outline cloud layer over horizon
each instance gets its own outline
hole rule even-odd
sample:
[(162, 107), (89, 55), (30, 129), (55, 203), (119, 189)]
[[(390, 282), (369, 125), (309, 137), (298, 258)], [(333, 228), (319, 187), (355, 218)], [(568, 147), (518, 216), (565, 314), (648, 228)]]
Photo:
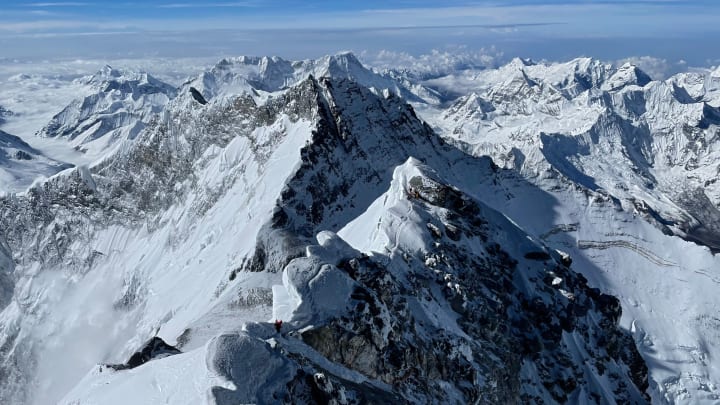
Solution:
[(121, 1), (110, 3), (99, 1), (38, 2), (6, 0), (0, 8), (0, 58), (40, 59), (91, 57), (144, 57), (215, 56), (242, 54), (276, 54), (290, 58), (313, 57), (345, 49), (378, 51), (382, 49), (418, 55), (434, 49), (461, 47), (476, 49), (495, 47), (506, 55), (557, 60), (586, 55), (611, 60), (641, 56), (648, 56), (674, 61), (684, 60), (693, 65), (710, 65), (720, 57), (720, 46), (713, 40), (720, 31), (715, 22), (720, 15), (720, 2), (705, 0), (598, 0), (594, 1), (540, 0), (488, 1), (472, 2), (452, 0), (441, 3), (429, 0), (348, 2), (283, 0), (275, 1), (167, 1), (152, 0), (144, 2)]

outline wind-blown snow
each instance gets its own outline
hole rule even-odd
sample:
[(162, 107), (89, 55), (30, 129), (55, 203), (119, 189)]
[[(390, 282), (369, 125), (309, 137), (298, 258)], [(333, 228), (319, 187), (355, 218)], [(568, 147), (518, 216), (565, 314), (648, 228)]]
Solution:
[[(0, 357), (18, 366), (1, 370), (0, 398), (37, 403), (210, 403), (273, 402), (289, 387), (318, 387), (331, 398), (374, 398), (378, 401), (431, 400), (434, 391), (461, 402), (465, 397), (454, 375), (426, 379), (438, 382), (421, 389), (402, 380), (402, 396), (388, 383), (400, 374), (374, 368), (373, 347), (382, 347), (402, 322), (388, 297), (375, 298), (369, 341), (354, 365), (337, 357), (346, 325), (363, 326), (358, 304), (376, 282), (406, 300), (398, 305), (417, 322), (417, 346), (444, 330), (450, 358), (477, 371), (471, 386), (495, 391), (483, 365), (498, 360), (494, 352), (479, 352), (462, 320), (459, 297), (467, 297), (464, 267), (445, 268), (447, 257), (431, 253), (443, 242), (472, 258), (500, 255), (488, 244), (457, 229), (447, 212), (478, 205), (480, 213), (462, 216), (462, 225), (476, 216), (495, 230), (488, 235), (521, 268), (510, 279), (514, 294), (539, 297), (551, 309), (578, 300), (592, 301), (589, 317), (578, 315), (574, 322), (620, 339), (612, 320), (614, 309), (559, 264), (570, 259), (542, 244), (566, 251), (591, 286), (618, 297), (622, 305), (621, 328), (630, 333), (649, 369), (650, 396), (657, 403), (712, 403), (719, 399), (720, 324), (713, 313), (720, 303), (716, 229), (720, 219), (717, 177), (720, 89), (717, 72), (692, 71), (655, 82), (634, 65), (611, 66), (587, 57), (553, 65), (516, 59), (498, 69), (465, 65), (420, 72), (393, 70), (382, 73), (365, 68), (351, 53), (295, 62), (275, 57), (226, 58), (176, 89), (147, 75), (106, 70), (74, 81), (18, 75), (0, 103), (14, 113), (1, 128), (21, 138), (2, 133), (0, 165), (3, 195), (0, 257)], [(566, 358), (582, 370), (579, 386), (559, 393), (561, 376), (552, 374), (556, 387), (546, 391), (543, 366), (528, 357), (514, 365), (521, 393), (553, 402), (567, 393), (567, 402), (589, 401), (592, 391), (610, 400), (623, 385), (625, 398), (643, 402), (637, 364), (577, 331), (558, 328), (556, 347), (538, 353), (539, 358)], [(152, 336), (159, 336), (185, 353), (151, 361), (135, 369), (114, 371), (99, 364), (122, 363)], [(59, 86), (42, 94), (45, 103), (27, 104), (25, 99), (42, 84)], [(415, 116), (415, 110), (451, 145), (446, 144)], [(275, 334), (270, 320), (283, 319), (284, 333)], [(584, 363), (590, 361), (614, 367), (610, 374)], [(431, 193), (438, 191), (463, 198), (453, 203)], [(387, 272), (381, 280), (368, 277), (380, 268)], [(478, 289), (508, 287), (497, 280)], [(529, 317), (529, 298), (518, 314)]]
[[(260, 195), (278, 195), (285, 179), (294, 170), (293, 159), (299, 159), (299, 151), (310, 135), (309, 122), (292, 122), (283, 116), (274, 125), (254, 131), (255, 138), (284, 136), (287, 141), (271, 152), (266, 162), (256, 162), (248, 138), (237, 137), (224, 148), (210, 151), (202, 165), (197, 168), (199, 181), (208, 189), (224, 186), (229, 175), (240, 176), (204, 216), (199, 217), (195, 209), (207, 196), (206, 188), (194, 190), (183, 203), (172, 207), (158, 220), (163, 226), (152, 231), (145, 227), (114, 226), (96, 233), (90, 246), (76, 246), (94, 253), (93, 271), (84, 276), (63, 271), (50, 272), (35, 265), (31, 271), (37, 275), (18, 280), (16, 284), (26, 304), (40, 309), (44, 323), (34, 325), (34, 318), (21, 317), (22, 309), (9, 307), (2, 313), (7, 320), (18, 317), (23, 335), (32, 336), (37, 356), (45, 360), (38, 363), (35, 403), (46, 403), (55, 400), (77, 383), (79, 377), (98, 362), (123, 362), (149, 335), (158, 334), (173, 343), (187, 328), (194, 332), (182, 347), (193, 348), (225, 329), (230, 330), (248, 320), (264, 320), (270, 317), (269, 298), (272, 278), (258, 277), (252, 273), (238, 273), (236, 282), (244, 287), (233, 294), (223, 294), (230, 274), (242, 265), (242, 259), (253, 252), (256, 234), (272, 213), (273, 201), (246, 194), (248, 187)], [(59, 364), (64, 366), (62, 378), (54, 377)], [(90, 310), (84, 309), (83, 303), (92, 303)], [(149, 245), (166, 248), (148, 250)]]

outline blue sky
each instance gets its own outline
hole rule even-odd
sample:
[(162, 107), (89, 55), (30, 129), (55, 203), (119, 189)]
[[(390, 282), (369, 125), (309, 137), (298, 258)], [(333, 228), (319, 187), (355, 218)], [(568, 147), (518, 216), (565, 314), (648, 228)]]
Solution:
[(320, 0), (160, 1), (98, 1), (34, 1), (4, 0), (0, 6), (0, 58), (23, 58), (149, 56), (217, 56), (244, 54), (277, 54), (291, 58), (316, 56), (341, 50), (368, 51), (388, 50), (421, 53), (434, 49), (453, 48), (475, 49), (494, 47), (509, 56), (555, 59), (585, 56), (613, 59), (646, 55), (673, 60), (684, 59), (696, 65), (708, 64), (720, 59), (719, 32), (720, 0), (630, 0), (626, 1), (558, 0), (476, 1), (385, 0), (345, 1)]

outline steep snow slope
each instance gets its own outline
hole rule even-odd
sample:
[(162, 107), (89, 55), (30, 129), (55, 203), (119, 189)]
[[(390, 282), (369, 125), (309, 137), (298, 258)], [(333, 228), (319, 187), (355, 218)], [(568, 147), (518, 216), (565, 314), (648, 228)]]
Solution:
[[(162, 85), (145, 95), (143, 77), (97, 79), (88, 118), (81, 120), (77, 101), (61, 114), (69, 130), (103, 119), (142, 126), (129, 143), (128, 127), (100, 126), (92, 139), (74, 132), (97, 164), (67, 170), (25, 192), (0, 199), (0, 288), (0, 394), (2, 401), (52, 403), (65, 395), (64, 403), (215, 403), (346, 400), (431, 402), (449, 398), (463, 403), (482, 396), (500, 401), (539, 398), (547, 402), (644, 402), (645, 386), (654, 403), (715, 403), (719, 398), (717, 297), (718, 235), (717, 143), (720, 99), (718, 71), (684, 73), (657, 83), (631, 64), (615, 68), (588, 58), (548, 65), (517, 59), (499, 69), (462, 72), (422, 82), (398, 72), (379, 74), (363, 67), (350, 53), (291, 63), (278, 58), (228, 58), (174, 92)], [(186, 353), (155, 360), (131, 370), (111, 371), (97, 363), (122, 363), (150, 337), (158, 335)], [(276, 335), (267, 320), (285, 319), (284, 334)], [(568, 252), (580, 277), (567, 268), (568, 259), (543, 244)], [(410, 102), (450, 146), (417, 118)]]
[[(371, 208), (341, 231), (365, 240), (354, 224), (378, 223), (377, 213), (392, 219), (380, 222), (380, 229), (395, 242), (369, 257), (353, 249), (330, 231), (317, 234), (317, 245), (304, 246), (304, 253), (283, 265), (282, 287), (274, 288), (274, 314), (285, 318), (284, 334), (275, 334), (269, 324), (247, 324), (242, 331), (216, 337), (205, 347), (185, 355), (188, 362), (205, 355), (207, 368), (193, 373), (227, 379), (221, 386), (212, 386), (213, 380), (196, 379), (188, 398), (204, 402), (209, 391), (216, 403), (292, 401), (302, 403), (329, 400), (387, 401), (395, 400), (467, 402), (482, 398), (500, 401), (516, 400), (577, 401), (607, 398), (642, 403), (646, 372), (637, 352), (617, 349), (632, 346), (628, 337), (613, 326), (619, 310), (615, 300), (585, 286), (584, 281), (558, 262), (560, 256), (531, 241), (509, 221), (440, 181), (430, 170), (412, 159), (395, 169), (389, 192), (380, 195)], [(161, 359), (126, 374), (92, 371), (63, 403), (122, 403), (126, 401), (150, 403), (174, 384), (165, 377), (180, 358)], [(382, 148), (366, 149), (364, 145), (381, 140), (369, 135), (364, 143), (342, 148), (343, 142), (352, 141), (359, 123), (350, 121), (343, 136), (326, 127), (309, 147), (324, 149), (326, 157), (366, 152), (369, 158), (388, 152)], [(272, 226), (287, 230), (304, 222), (310, 227), (323, 222), (315, 215)], [(354, 86), (325, 80), (334, 101)], [(148, 395), (139, 397), (135, 391), (111, 388), (112, 396), (106, 395), (105, 382), (120, 388), (136, 381)], [(318, 214), (322, 218), (344, 217), (353, 207), (344, 206), (338, 210)], [(468, 160), (482, 174), (493, 173), (486, 160)], [(145, 383), (154, 372), (162, 376), (152, 388)], [(340, 166), (354, 166), (364, 161), (347, 158)], [(334, 186), (324, 181), (316, 186), (329, 192)], [(314, 161), (320, 172), (329, 167), (321, 161)], [(616, 361), (626, 364), (612, 373), (607, 369), (617, 367)], [(589, 358), (600, 360), (596, 365), (584, 364)], [(283, 210), (290, 208), (287, 199), (280, 203)], [(299, 176), (289, 181), (289, 186), (306, 176)], [(516, 347), (525, 347), (528, 352), (516, 353)], [(438, 148), (439, 153), (452, 153), (451, 149)], [(568, 365), (575, 363), (576, 372), (569, 372)], [(402, 140), (389, 135), (385, 142)], [(295, 231), (285, 237), (303, 237)], [(605, 355), (616, 359), (605, 364)], [(499, 243), (512, 248), (506, 253)], [(409, 188), (416, 192), (410, 201)], [(566, 314), (555, 319), (554, 313)]]
[[(637, 200), (644, 201), (662, 217), (662, 222), (679, 235), (716, 247), (718, 236), (712, 231), (719, 213), (715, 207), (720, 201), (716, 181), (718, 154), (715, 139), (719, 131), (720, 111), (702, 98), (694, 98), (672, 78), (664, 82), (650, 82), (646, 75), (633, 66), (625, 65), (614, 71), (588, 59), (559, 65), (526, 65), (518, 60), (495, 71), (481, 72), (474, 80), (473, 92), (460, 98), (438, 116), (429, 111), (427, 118), (451, 138), (461, 142), (472, 154), (489, 154), (502, 165), (515, 168), (532, 177), (550, 167), (583, 186), (594, 190), (603, 189), (630, 205)], [(703, 84), (704, 93), (714, 88), (712, 79)], [(700, 94), (700, 89), (692, 88), (693, 94)]]
[[(1, 397), (4, 401), (47, 403), (66, 395), (66, 403), (153, 402), (165, 399), (225, 403), (249, 401), (271, 402), (288, 398), (361, 398), (374, 401), (452, 398), (467, 401), (485, 395), (501, 398), (587, 399), (603, 397), (642, 402), (647, 375), (630, 339), (615, 326), (620, 312), (615, 300), (587, 287), (582, 279), (562, 265), (558, 255), (531, 241), (506, 219), (445, 182), (462, 185), (493, 177), (497, 170), (488, 159), (470, 157), (441, 141), (394, 92), (372, 91), (349, 80), (311, 77), (269, 97), (258, 97), (258, 93), (199, 98), (187, 86), (138, 135), (132, 143), (93, 167), (68, 170), (22, 193), (0, 199), (0, 222), (15, 262), (13, 296), (0, 315), (0, 354), (3, 359)], [(419, 235), (402, 240), (389, 252), (367, 258), (327, 231), (339, 231), (389, 195), (399, 206), (414, 207), (408, 223), (389, 224), (385, 234), (399, 234), (413, 228)], [(145, 341), (156, 334), (187, 353), (152, 361), (133, 370), (99, 372), (98, 362), (121, 363)], [(275, 316), (294, 308), (283, 336), (272, 336), (271, 313), (272, 290), (278, 292)], [(392, 173), (414, 173), (418, 196), (409, 201), (402, 190), (407, 184)], [(427, 162), (447, 180), (417, 167), (410, 155)], [(445, 246), (439, 246), (422, 220), (434, 223)], [(445, 290), (445, 273), (467, 284)], [(436, 254), (437, 276), (427, 255)], [(477, 328), (481, 320), (497, 328)], [(495, 347), (490, 343), (495, 333), (501, 338)]]
[[(6, 370), (18, 384), (3, 385), (3, 398), (23, 398), (21, 390), (33, 383), (36, 403), (47, 403), (64, 394), (91, 365), (101, 361), (121, 362), (162, 325), (161, 334), (176, 338), (188, 328), (212, 335), (212, 328), (231, 327), (230, 322), (269, 318), (269, 291), (274, 279), (239, 271), (247, 254), (254, 251), (254, 235), (271, 214), (274, 199), (265, 195), (277, 195), (285, 177), (293, 170), (292, 160), (309, 135), (308, 123), (288, 106), (292, 119), (278, 110), (285, 107), (285, 99), (261, 108), (241, 104), (207, 110), (199, 104), (174, 112), (171, 106), (165, 121), (157, 123), (133, 148), (89, 172), (76, 170), (56, 177), (22, 195), (3, 201), (3, 228), (20, 263), (15, 270), (16, 291), (23, 293), (2, 312), (4, 356), (23, 366)], [(230, 276), (239, 286), (225, 292)], [(55, 375), (58, 364), (65, 364), (62, 379)], [(83, 310), (82, 302), (93, 302), (92, 309)], [(203, 344), (189, 339), (187, 345)]]
[[(574, 257), (577, 267), (595, 286), (621, 298), (624, 310), (622, 324), (633, 332), (640, 350), (650, 367), (653, 401), (675, 403), (716, 401), (720, 378), (715, 360), (718, 343), (714, 313), (718, 303), (714, 271), (719, 263), (710, 250), (717, 250), (717, 138), (719, 131), (716, 107), (716, 72), (680, 74), (663, 82), (652, 81), (630, 64), (614, 69), (583, 58), (566, 64), (536, 65), (517, 60), (499, 69), (435, 79), (433, 85), (469, 90), (447, 106), (418, 105), (420, 114), (449, 140), (474, 155), (491, 155), (497, 164), (516, 169), (533, 184), (548, 192), (553, 198), (545, 198), (523, 184), (508, 187), (506, 193), (483, 197), (496, 208), (506, 213), (535, 236), (560, 245)], [(463, 88), (453, 85), (462, 77)], [(700, 244), (687, 243), (673, 234)]]
[[(379, 225), (390, 236), (411, 228), (397, 244), (384, 246), (386, 253), (375, 253), (370, 257), (356, 251), (330, 231), (318, 234), (318, 245), (308, 246), (306, 256), (292, 260), (283, 270), (283, 286), (294, 310), (286, 319), (290, 321), (282, 335), (273, 333), (269, 324), (247, 324), (240, 333), (220, 336), (203, 348), (181, 356), (160, 360), (132, 373), (93, 372), (64, 400), (68, 403), (151, 403), (177, 395), (170, 389), (179, 377), (192, 382), (177, 399), (181, 403), (203, 402), (211, 391), (217, 403), (340, 400), (393, 400), (397, 394), (418, 401), (464, 402), (478, 397), (502, 401), (518, 399), (579, 400), (592, 394), (609, 398), (623, 395), (611, 393), (618, 381), (608, 375), (625, 376), (625, 370), (586, 380), (571, 373), (565, 375), (565, 388), (545, 390), (535, 368), (539, 367), (550, 373), (567, 373), (567, 364), (588, 358), (574, 351), (587, 336), (577, 324), (612, 315), (612, 298), (608, 307), (584, 307), (593, 300), (583, 294), (595, 294), (557, 261), (553, 271), (542, 270), (547, 285), (525, 284), (534, 274), (526, 269), (512, 275), (515, 268), (543, 268), (542, 261), (554, 262), (548, 253), (539, 261), (521, 256), (530, 252), (543, 253), (544, 248), (533, 243), (503, 217), (466, 199), (431, 178), (412, 159), (396, 170), (391, 189), (373, 204), (386, 206), (359, 217), (353, 224), (373, 220), (376, 213), (392, 219)], [(506, 319), (502, 310), (486, 308), (517, 305), (513, 297), (535, 294), (532, 306), (552, 318), (544, 300), (576, 309), (569, 319), (558, 319), (557, 331), (545, 330), (542, 337), (527, 335), (527, 322), (543, 322), (529, 327), (550, 326), (531, 314), (529, 319)], [(526, 355), (516, 356), (513, 339), (542, 339), (541, 346), (556, 338), (561, 348), (547, 347), (548, 357), (535, 363)], [(429, 219), (442, 227), (459, 226), (460, 242), (443, 235), (448, 229), (435, 231), (425, 225)], [(517, 362), (499, 387), (488, 371), (499, 372), (512, 357)], [(491, 235), (516, 244), (511, 256), (495, 247)], [(414, 201), (407, 199), (408, 182), (424, 187)], [(501, 289), (516, 282), (523, 291), (512, 294)], [(626, 400), (643, 402), (641, 393), (631, 391)], [(584, 350), (606, 350), (604, 344), (593, 343)], [(623, 335), (612, 331), (606, 338), (624, 340)], [(418, 383), (435, 374), (429, 388)], [(590, 374), (597, 373), (595, 366), (580, 364)], [(139, 386), (140, 390), (122, 389), (130, 384)], [(398, 209), (404, 214), (402, 219), (392, 213)], [(561, 329), (577, 327), (577, 332), (565, 332)], [(193, 370), (191, 377), (177, 370)], [(464, 268), (470, 258), (474, 258), (472, 267)], [(461, 215), (452, 220), (447, 219), (453, 212)], [(516, 342), (534, 351), (528, 342)], [(527, 311), (506, 311), (519, 316)], [(467, 371), (458, 374), (450, 371), (459, 368)], [(521, 263), (513, 263), (512, 257), (520, 257)], [(196, 359), (207, 357), (205, 365)], [(454, 349), (447, 353), (448, 341)], [(414, 368), (416, 361), (426, 365)], [(190, 366), (179, 366), (181, 359)]]
[(719, 261), (707, 248), (664, 233), (635, 212), (625, 210), (607, 194), (589, 191), (567, 183), (560, 176), (547, 174), (537, 184), (547, 192), (541, 192), (522, 183), (512, 185), (513, 181), (502, 181), (504, 192), (493, 194), (483, 193), (484, 198), (491, 206), (508, 214), (533, 236), (570, 254), (573, 259), (573, 268), (588, 278), (589, 284), (620, 298), (623, 309), (621, 321), (622, 327), (632, 332), (639, 349), (649, 366), (652, 403), (715, 403), (718, 399), (719, 380), (715, 361), (719, 339), (714, 309), (719, 304), (716, 292), (719, 286), (715, 271)]
[(24, 191), (28, 187), (39, 177), (48, 177), (72, 166), (70, 165), (55, 161), (46, 157), (39, 151), (33, 148), (18, 137), (0, 130), (0, 190), (7, 193), (18, 192)]

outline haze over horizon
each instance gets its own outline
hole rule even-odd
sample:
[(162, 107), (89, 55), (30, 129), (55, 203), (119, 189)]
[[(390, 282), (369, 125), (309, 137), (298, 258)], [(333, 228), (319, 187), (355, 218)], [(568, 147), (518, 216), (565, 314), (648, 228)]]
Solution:
[(334, 1), (262, 0), (3, 0), (0, 11), (0, 404), (77, 405), (396, 403), (718, 404), (720, 393), (720, 56), (717, 0), (447, 0)]
[(384, 2), (375, 0), (358, 3), (323, 1), (304, 2), (287, 0), (273, 2), (261, 1), (176, 2), (155, 0), (144, 2), (111, 2), (95, 0), (71, 2), (40, 2), (13, 0), (4, 2), (0, 16), (0, 60), (30, 60), (86, 58), (129, 58), (199, 56), (214, 57), (245, 54), (282, 56), (288, 58), (316, 57), (349, 49), (357, 53), (387, 50), (417, 55), (437, 49), (474, 51), (490, 49), (509, 58), (516, 56), (541, 60), (567, 60), (581, 55), (610, 60), (647, 56), (692, 66), (718, 65), (717, 55), (720, 47), (714, 39), (720, 31), (715, 23), (720, 11), (720, 4), (709, 0), (695, 1), (642, 0), (621, 1), (609, 0), (575, 2), (564, 0), (525, 0), (498, 2), (447, 1), (442, 3), (420, 0)]

